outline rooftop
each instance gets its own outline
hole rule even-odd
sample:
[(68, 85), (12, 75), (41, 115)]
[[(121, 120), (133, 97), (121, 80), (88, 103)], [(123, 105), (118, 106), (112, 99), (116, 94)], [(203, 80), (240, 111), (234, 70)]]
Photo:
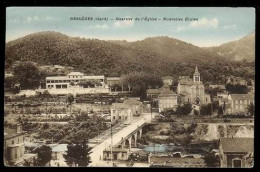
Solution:
[[(128, 150), (123, 148), (113, 148), (112, 151), (115, 152), (128, 152)], [(103, 151), (110, 152), (111, 152), (111, 149), (106, 149)]]
[(129, 105), (139, 105), (142, 103), (140, 101), (133, 99), (128, 99), (130, 98), (126, 99), (122, 102)]
[(111, 80), (112, 81), (116, 80), (116, 81), (121, 79), (119, 78), (121, 77), (107, 77), (107, 80)]
[(177, 95), (175, 92), (169, 89), (166, 88), (162, 90), (160, 95), (158, 96), (161, 97), (169, 96), (173, 96)]
[(254, 139), (252, 138), (221, 138), (219, 142), (222, 146), (223, 152), (254, 152)]
[(113, 103), (111, 107), (111, 108), (118, 109), (129, 109), (130, 108), (128, 104), (124, 103)]
[(69, 76), (73, 75), (73, 76), (77, 75), (78, 76), (83, 76), (84, 74), (80, 72), (71, 72), (67, 75)]
[(235, 100), (250, 100), (254, 99), (254, 94), (230, 94), (231, 98)]
[(201, 73), (199, 73), (197, 65), (196, 64), (194, 75), (199, 75)]
[(17, 129), (14, 129), (5, 127), (4, 130), (4, 139), (8, 139), (13, 137), (16, 136), (23, 134), (25, 132), (17, 133)]
[(149, 94), (160, 94), (162, 90), (160, 88), (158, 89), (149, 89), (146, 91), (148, 95)]

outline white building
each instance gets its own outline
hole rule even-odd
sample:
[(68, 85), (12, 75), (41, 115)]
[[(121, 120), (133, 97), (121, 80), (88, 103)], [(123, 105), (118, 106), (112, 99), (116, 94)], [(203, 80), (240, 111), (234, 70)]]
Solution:
[(65, 76), (60, 76), (46, 77), (46, 89), (66, 89), (70, 87), (71, 85), (71, 83), (78, 84), (76, 83), (87, 81), (97, 81), (104, 85), (104, 81), (105, 79), (104, 75), (96, 76), (89, 76), (82, 74), (84, 73), (78, 72), (72, 72)]

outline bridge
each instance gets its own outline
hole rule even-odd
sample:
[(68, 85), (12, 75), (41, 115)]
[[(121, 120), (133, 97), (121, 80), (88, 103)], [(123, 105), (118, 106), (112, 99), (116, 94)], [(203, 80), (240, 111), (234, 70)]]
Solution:
[(104, 165), (103, 156), (103, 151), (106, 149), (111, 149), (111, 145), (114, 149), (115, 147), (124, 148), (128, 148), (130, 151), (132, 147), (136, 147), (137, 139), (140, 139), (142, 135), (142, 127), (146, 124), (150, 122), (151, 122), (155, 115), (155, 112), (151, 117), (151, 113), (143, 113), (140, 117), (133, 119), (129, 125), (125, 125), (125, 127), (123, 127), (116, 132), (115, 133), (112, 127), (112, 131), (113, 133), (112, 136), (112, 141), (111, 139), (111, 135), (107, 135), (108, 137), (109, 138), (105, 138), (98, 143), (94, 145), (94, 146), (91, 151), (90, 157), (92, 162), (91, 161), (90, 166), (100, 166)]

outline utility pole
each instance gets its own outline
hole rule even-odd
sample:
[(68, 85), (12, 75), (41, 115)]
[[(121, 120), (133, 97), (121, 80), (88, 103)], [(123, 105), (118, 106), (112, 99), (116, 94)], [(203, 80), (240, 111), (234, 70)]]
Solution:
[(111, 124), (111, 165), (113, 165), (113, 149), (112, 151), (113, 147), (113, 143), (112, 130), (112, 121)]
[(152, 121), (152, 98), (150, 102), (151, 114), (151, 123)]

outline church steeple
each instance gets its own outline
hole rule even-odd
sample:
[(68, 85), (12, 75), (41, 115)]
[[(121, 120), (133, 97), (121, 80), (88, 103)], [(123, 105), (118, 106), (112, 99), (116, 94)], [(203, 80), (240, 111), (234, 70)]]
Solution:
[(196, 65), (194, 74), (193, 75), (193, 81), (196, 82), (200, 82), (200, 73), (199, 73), (197, 65)]

